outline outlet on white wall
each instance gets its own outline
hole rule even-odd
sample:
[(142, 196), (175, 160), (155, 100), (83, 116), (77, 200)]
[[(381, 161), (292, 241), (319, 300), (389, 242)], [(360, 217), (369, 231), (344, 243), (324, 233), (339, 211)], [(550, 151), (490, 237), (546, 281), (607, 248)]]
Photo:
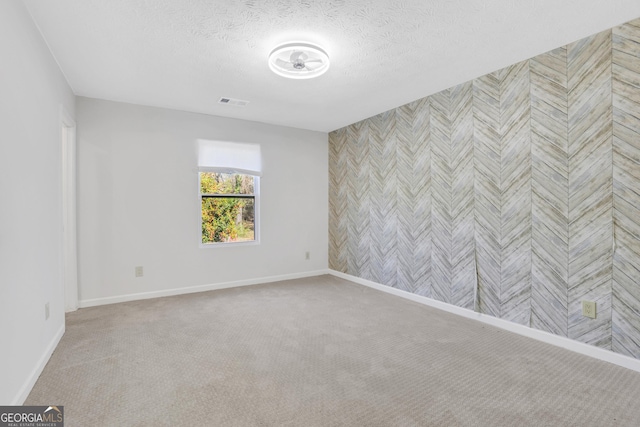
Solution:
[(136, 266), (135, 269), (135, 277), (143, 277), (143, 266)]
[(45, 320), (48, 320), (50, 316), (50, 306), (48, 301), (46, 304), (45, 302)]
[(305, 260), (310, 260), (310, 253), (311, 252), (307, 251), (305, 253)]

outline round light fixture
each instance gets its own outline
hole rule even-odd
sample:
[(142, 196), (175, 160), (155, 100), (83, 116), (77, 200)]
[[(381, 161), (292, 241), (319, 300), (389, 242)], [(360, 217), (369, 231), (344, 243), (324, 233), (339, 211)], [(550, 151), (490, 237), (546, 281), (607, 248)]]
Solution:
[(294, 79), (307, 79), (316, 77), (321, 75), (327, 71), (330, 64), (328, 55), (324, 50), (317, 46), (310, 43), (302, 42), (290, 42), (278, 46), (269, 54), (269, 67), (275, 73), (281, 76)]

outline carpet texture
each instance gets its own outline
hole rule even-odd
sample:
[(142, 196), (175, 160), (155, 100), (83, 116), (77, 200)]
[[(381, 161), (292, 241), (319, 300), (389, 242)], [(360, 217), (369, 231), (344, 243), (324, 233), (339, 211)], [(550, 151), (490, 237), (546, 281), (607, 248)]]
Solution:
[(66, 426), (500, 426), (640, 426), (640, 373), (583, 356), (331, 276), (317, 277), (82, 309), (67, 315), (66, 333), (26, 401), (25, 405), (65, 405)]

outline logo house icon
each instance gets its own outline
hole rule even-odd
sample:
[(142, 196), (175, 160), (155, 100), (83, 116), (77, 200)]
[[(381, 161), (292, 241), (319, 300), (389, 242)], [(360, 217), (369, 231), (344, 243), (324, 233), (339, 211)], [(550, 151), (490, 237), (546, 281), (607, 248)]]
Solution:
[(46, 410), (44, 411), (43, 416), (43, 421), (53, 423), (59, 423), (63, 422), (63, 414), (61, 410), (56, 406), (48, 406)]

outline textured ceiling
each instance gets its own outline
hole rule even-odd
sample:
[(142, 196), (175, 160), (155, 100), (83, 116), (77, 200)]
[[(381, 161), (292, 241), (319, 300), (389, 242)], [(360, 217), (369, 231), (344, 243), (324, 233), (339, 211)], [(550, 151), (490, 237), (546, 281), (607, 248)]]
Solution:
[[(482, 0), (296, 0), (54, 0), (24, 0), (75, 93), (83, 96), (225, 116), (314, 130), (330, 131), (431, 94), (640, 16), (640, 0)], [(313, 80), (290, 80), (276, 75), (268, 69), (267, 56), (276, 45), (293, 40), (318, 43), (329, 53), (332, 63), (328, 73)], [(246, 107), (223, 106), (216, 103), (221, 96), (251, 101)]]

